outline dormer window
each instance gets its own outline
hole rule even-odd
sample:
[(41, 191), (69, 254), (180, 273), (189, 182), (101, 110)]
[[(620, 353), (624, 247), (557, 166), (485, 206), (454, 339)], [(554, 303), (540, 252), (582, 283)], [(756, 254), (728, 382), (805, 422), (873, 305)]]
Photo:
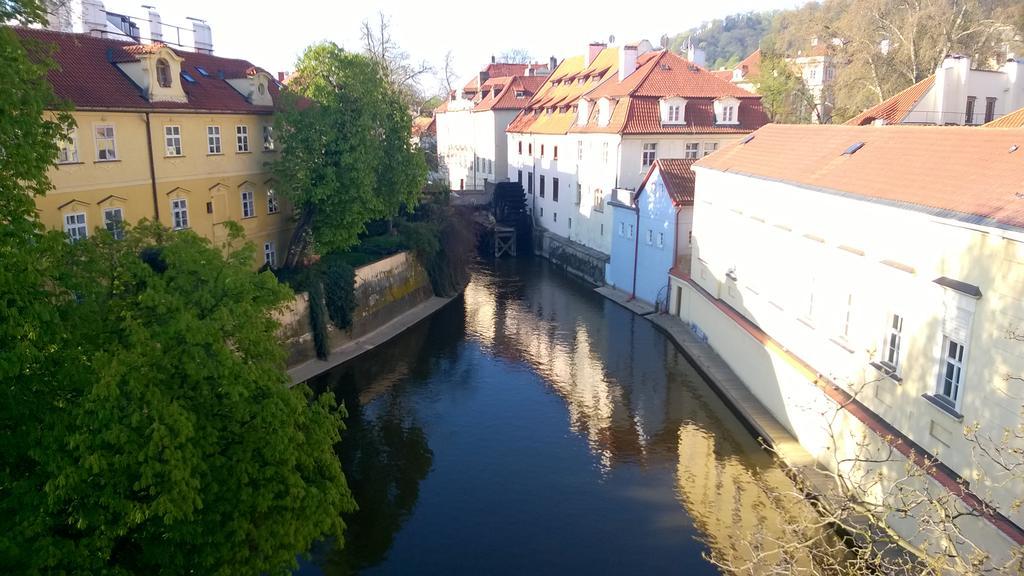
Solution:
[(166, 59), (161, 58), (156, 61), (156, 69), (157, 79), (159, 86), (166, 88), (172, 87), (172, 74), (170, 65)]
[(577, 109), (578, 114), (577, 121), (578, 126), (586, 126), (589, 120), (590, 110), (589, 106), (590, 102), (585, 99), (581, 99), (578, 104)]
[(738, 116), (738, 110), (740, 102), (738, 99), (731, 97), (723, 97), (715, 100), (714, 104), (716, 124), (727, 124), (734, 125), (739, 123)]
[(520, 99), (526, 98), (526, 94), (524, 90), (517, 90), (515, 93), (515, 98)]
[(660, 111), (661, 121), (663, 125), (681, 125), (685, 124), (685, 111), (687, 100), (678, 96), (660, 99)]
[(598, 101), (598, 125), (603, 127), (609, 125), (612, 105), (610, 100), (606, 98), (603, 98)]

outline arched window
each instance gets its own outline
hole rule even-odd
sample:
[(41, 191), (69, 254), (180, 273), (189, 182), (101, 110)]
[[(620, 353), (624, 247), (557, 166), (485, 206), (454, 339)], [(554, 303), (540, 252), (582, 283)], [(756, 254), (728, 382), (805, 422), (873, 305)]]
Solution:
[(162, 87), (169, 87), (172, 85), (170, 65), (167, 60), (162, 58), (157, 60), (156, 67), (157, 78), (158, 84)]

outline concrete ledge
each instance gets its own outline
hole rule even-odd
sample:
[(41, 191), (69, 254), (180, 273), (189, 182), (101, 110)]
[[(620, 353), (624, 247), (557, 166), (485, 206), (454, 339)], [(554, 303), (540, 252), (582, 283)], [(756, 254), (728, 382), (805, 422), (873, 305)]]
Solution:
[(595, 289), (595, 291), (609, 299), (637, 314), (643, 316), (654, 313), (655, 311), (654, 307), (642, 301), (633, 298), (627, 293), (610, 286), (603, 286)]
[(291, 386), (298, 384), (357, 357), (362, 354), (388, 341), (437, 312), (459, 296), (444, 298), (435, 296), (400, 315), (369, 333), (333, 349), (326, 360), (313, 359), (289, 368), (288, 373), (292, 381)]

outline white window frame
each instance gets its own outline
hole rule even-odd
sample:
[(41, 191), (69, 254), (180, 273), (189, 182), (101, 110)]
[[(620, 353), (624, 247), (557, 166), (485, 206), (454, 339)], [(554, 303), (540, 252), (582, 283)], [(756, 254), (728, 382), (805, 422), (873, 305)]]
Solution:
[(646, 242), (649, 246), (654, 244), (654, 234), (653, 229), (648, 229), (647, 232), (646, 238)]
[(642, 143), (642, 167), (647, 168), (653, 165), (657, 157), (657, 143)]
[(583, 161), (584, 151), (584, 145), (582, 140), (581, 140), (577, 142), (578, 150), (578, 154), (577, 158), (578, 162), (582, 162)]
[(251, 151), (249, 142), (248, 125), (236, 125), (236, 153), (247, 153)]
[(883, 342), (882, 350), (879, 360), (879, 364), (894, 374), (898, 376), (902, 367), (900, 359), (901, 359), (902, 348), (904, 316), (895, 312), (891, 312), (887, 317), (886, 333)]
[(711, 154), (716, 151), (717, 151), (719, 144), (718, 142), (704, 142), (702, 146), (702, 156), (707, 156)]
[(208, 155), (219, 155), (223, 153), (222, 148), (222, 140), (220, 126), (218, 125), (211, 125), (207, 127), (208, 147)]
[(171, 200), (171, 205), (172, 227), (175, 230), (183, 230), (189, 228), (189, 219), (187, 199), (183, 198), (176, 198)]
[[(108, 207), (103, 210), (103, 219), (105, 228), (109, 231), (114, 239), (120, 240), (124, 238), (124, 210), (120, 207)], [(112, 216), (116, 214), (116, 218)]]
[(67, 135), (67, 139), (61, 139), (58, 143), (58, 153), (57, 164), (72, 164), (79, 163), (78, 143), (77, 134), (77, 128), (72, 128)]
[[(967, 345), (944, 333), (940, 364), (940, 368), (935, 396), (939, 400), (958, 412), (962, 403), (964, 379), (964, 373), (966, 369)], [(947, 394), (947, 384), (949, 389)]]
[(264, 243), (264, 263), (268, 265), (272, 268), (276, 267), (276, 251), (273, 240)]
[(602, 153), (603, 162), (606, 166), (609, 161), (609, 145), (607, 141), (602, 144)]
[(254, 192), (250, 189), (245, 189), (241, 191), (241, 196), (242, 218), (245, 219), (252, 218), (256, 216), (254, 197)]
[(700, 156), (701, 144), (698, 142), (688, 142), (684, 144), (684, 159), (696, 159)]
[[(96, 158), (96, 162), (118, 161), (116, 141), (116, 127), (112, 124), (98, 124), (94, 126), (94, 139)], [(109, 147), (104, 144), (109, 143)]]
[(75, 242), (86, 239), (88, 235), (87, 216), (85, 212), (76, 212), (64, 214), (64, 231), (70, 242)]
[(621, 237), (625, 237), (625, 224), (624, 222), (620, 222), (619, 231), (619, 236)]
[(165, 139), (165, 157), (178, 157), (183, 156), (183, 151), (180, 125), (164, 125)]
[(664, 232), (659, 232), (657, 238), (657, 247), (659, 248), (663, 248), (664, 246)]
[(279, 201), (277, 197), (276, 193), (273, 188), (268, 188), (267, 193), (267, 214), (274, 214), (279, 212)]
[(601, 189), (595, 189), (593, 193), (594, 196), (593, 201), (593, 210), (597, 212), (604, 212), (605, 204), (603, 193)]

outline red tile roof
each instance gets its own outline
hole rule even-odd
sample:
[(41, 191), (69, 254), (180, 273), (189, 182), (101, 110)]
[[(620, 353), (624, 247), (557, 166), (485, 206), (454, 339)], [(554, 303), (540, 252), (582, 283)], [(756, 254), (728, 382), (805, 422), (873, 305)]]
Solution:
[[(521, 75), (525, 75), (530, 64), (498, 63), (490, 63), (481, 71), (487, 73), (488, 78), (501, 77), (505, 77)], [(464, 86), (463, 91), (473, 93), (479, 92), (479, 75), (476, 75)]]
[(932, 75), (900, 92), (892, 97), (868, 109), (846, 122), (847, 125), (859, 126), (871, 124), (877, 119), (883, 120), (885, 124), (900, 124), (933, 86), (936, 77)]
[(426, 135), (436, 134), (436, 123), (434, 117), (419, 116), (413, 119), (411, 132), (413, 137), (419, 137)]
[[(537, 76), (514, 76), (489, 79), (480, 92), (489, 91), (488, 95), (482, 98), (478, 104), (474, 107), (474, 111), (501, 110), (519, 110), (524, 109), (545, 81), (545, 77)], [(496, 86), (501, 88), (498, 94), (494, 94)], [(523, 97), (517, 97), (516, 93), (522, 93)]]
[(736, 66), (737, 69), (741, 70), (743, 78), (756, 77), (760, 74), (760, 70), (762, 55), (761, 50), (759, 47)]
[(694, 202), (695, 176), (691, 166), (697, 161), (693, 159), (657, 159), (651, 167), (642, 184), (637, 190), (642, 190), (655, 172), (659, 173), (662, 181), (671, 199), (676, 206), (692, 206)]
[[(981, 224), (1024, 229), (1024, 129), (983, 129), (955, 126), (912, 126), (868, 127), (825, 125), (781, 125), (771, 124), (757, 131), (749, 142), (730, 145), (698, 161), (696, 167), (786, 182), (822, 191), (844, 193)], [(844, 155), (844, 150), (856, 142), (865, 143), (856, 153)]]
[(1024, 107), (1016, 111), (983, 125), (986, 128), (1024, 128)]
[(733, 70), (727, 69), (722, 69), (720, 70), (714, 70), (710, 72), (717, 77), (725, 81), (731, 81), (733, 76)]
[[(126, 43), (118, 40), (85, 35), (15, 27), (14, 31), (21, 37), (51, 44), (55, 47), (52, 56), (58, 67), (47, 74), (57, 96), (71, 102), (78, 109), (179, 109), (221, 112), (272, 113), (274, 107), (252, 105), (224, 79), (245, 78), (250, 71), (260, 70), (247, 61), (179, 50), (172, 51), (184, 59), (181, 71), (189, 73), (196, 83), (182, 81), (182, 86), (188, 98), (188, 103), (170, 102), (150, 102), (144, 96), (141, 90), (115, 63), (136, 61), (137, 55), (154, 51), (160, 47)], [(270, 95), (276, 100), (279, 94), (276, 82), (269, 82)], [(197, 67), (201, 67), (209, 73), (208, 77), (198, 72)]]
[(759, 98), (751, 98), (741, 99), (738, 111), (738, 124), (719, 124), (715, 123), (714, 101), (709, 99), (691, 99), (687, 101), (685, 112), (685, 125), (662, 125), (659, 98), (630, 98), (629, 109), (620, 133), (625, 134), (677, 133), (694, 134), (723, 134), (746, 133), (756, 130), (770, 122), (763, 109)]

